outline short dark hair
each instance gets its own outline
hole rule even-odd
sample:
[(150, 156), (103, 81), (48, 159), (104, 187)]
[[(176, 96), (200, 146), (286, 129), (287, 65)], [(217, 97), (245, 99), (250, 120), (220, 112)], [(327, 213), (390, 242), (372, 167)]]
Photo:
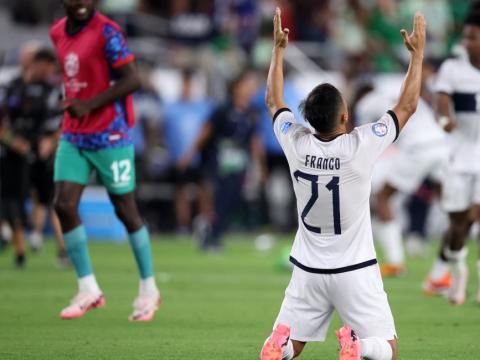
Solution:
[(194, 77), (195, 73), (195, 69), (192, 67), (186, 67), (181, 70), (182, 78), (185, 81), (191, 80)]
[(464, 25), (471, 25), (475, 26), (480, 27), (480, 8), (474, 8), (467, 16), (464, 22)]
[(35, 53), (33, 57), (33, 62), (38, 62), (43, 61), (51, 63), (56, 63), (56, 57), (53, 51), (48, 48), (42, 48), (35, 52)]
[(342, 95), (336, 87), (328, 83), (324, 83), (317, 86), (312, 90), (304, 101), (300, 105), (299, 109), (304, 117), (313, 127), (317, 132), (328, 132), (333, 130), (338, 124), (338, 117), (342, 106), (343, 100)]

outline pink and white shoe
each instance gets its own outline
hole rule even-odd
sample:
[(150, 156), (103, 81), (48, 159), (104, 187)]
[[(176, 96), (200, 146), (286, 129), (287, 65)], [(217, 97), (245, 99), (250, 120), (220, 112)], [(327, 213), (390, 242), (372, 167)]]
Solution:
[(72, 300), (70, 305), (61, 311), (60, 316), (61, 318), (66, 320), (70, 319), (74, 319), (82, 317), (86, 312), (92, 309), (103, 307), (105, 304), (105, 299), (103, 295), (104, 294), (96, 295), (86, 292), (79, 292)]
[(468, 277), (468, 269), (466, 265), (461, 267), (458, 271), (454, 271), (452, 274), (452, 286), (448, 297), (451, 304), (456, 305), (460, 305), (464, 304), (466, 296), (466, 289)]
[(275, 328), (270, 337), (266, 341), (261, 351), (260, 358), (262, 360), (282, 360), (283, 347), (287, 344), (290, 336), (290, 329), (287, 325), (278, 324)]
[(151, 296), (138, 296), (135, 300), (133, 306), (133, 313), (129, 317), (129, 321), (151, 321), (161, 302), (161, 298), (159, 293), (155, 294), (157, 295)]
[(360, 342), (357, 336), (353, 330), (348, 326), (344, 326), (337, 331), (336, 330), (336, 335), (339, 341), (341, 349), (340, 350), (340, 354), (339, 360), (361, 360), (361, 355)]

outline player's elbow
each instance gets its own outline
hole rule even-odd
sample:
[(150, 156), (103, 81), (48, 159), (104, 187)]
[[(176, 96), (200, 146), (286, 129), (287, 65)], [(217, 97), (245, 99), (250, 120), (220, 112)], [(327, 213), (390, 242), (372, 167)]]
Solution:
[(411, 116), (416, 112), (418, 104), (418, 101), (415, 101), (410, 103), (405, 106), (405, 112), (410, 116)]
[(418, 102), (419, 101), (413, 101), (409, 102), (406, 102), (400, 105), (400, 111), (408, 117), (412, 116), (416, 111), (417, 110)]
[(276, 111), (275, 108), (276, 108), (274, 99), (273, 97), (267, 89), (265, 96), (265, 103), (270, 113), (274, 113)]
[(140, 90), (142, 87), (142, 83), (138, 73), (135, 72), (135, 73), (131, 75), (130, 83), (131, 85), (131, 90), (132, 92)]

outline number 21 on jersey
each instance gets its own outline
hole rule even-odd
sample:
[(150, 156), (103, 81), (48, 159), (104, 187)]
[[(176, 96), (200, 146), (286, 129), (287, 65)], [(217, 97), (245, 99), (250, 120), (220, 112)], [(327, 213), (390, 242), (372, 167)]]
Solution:
[[(319, 186), (318, 182), (319, 176), (305, 173), (298, 170), (293, 174), (298, 183), (300, 178), (310, 182), (311, 192), (311, 196), (301, 214), (301, 219), (306, 229), (312, 232), (320, 234), (322, 232), (321, 228), (307, 223), (305, 219), (318, 199), (319, 195)], [(333, 176), (329, 182), (325, 186), (328, 191), (331, 192), (332, 201), (333, 221), (334, 234), (337, 235), (341, 234), (340, 211), (339, 179), (339, 176)]]

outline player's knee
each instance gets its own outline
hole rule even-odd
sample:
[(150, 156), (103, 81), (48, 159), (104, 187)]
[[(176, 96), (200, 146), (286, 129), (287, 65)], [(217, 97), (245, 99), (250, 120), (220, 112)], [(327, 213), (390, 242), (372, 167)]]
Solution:
[(292, 340), (293, 347), (294, 351), (294, 358), (298, 357), (302, 352), (304, 348), (306, 343), (305, 342), (295, 341), (297, 340)]
[(115, 214), (124, 225), (127, 229), (128, 232), (138, 231), (143, 225), (143, 221), (138, 212), (135, 208), (130, 210), (126, 204), (122, 204), (116, 203), (115, 206)]
[(60, 220), (74, 217), (77, 211), (77, 204), (73, 201), (65, 197), (57, 197), (54, 202), (54, 208)]
[(392, 340), (390, 340), (388, 341), (392, 349), (392, 360), (396, 360), (397, 359), (398, 347), (397, 339), (396, 338)]

